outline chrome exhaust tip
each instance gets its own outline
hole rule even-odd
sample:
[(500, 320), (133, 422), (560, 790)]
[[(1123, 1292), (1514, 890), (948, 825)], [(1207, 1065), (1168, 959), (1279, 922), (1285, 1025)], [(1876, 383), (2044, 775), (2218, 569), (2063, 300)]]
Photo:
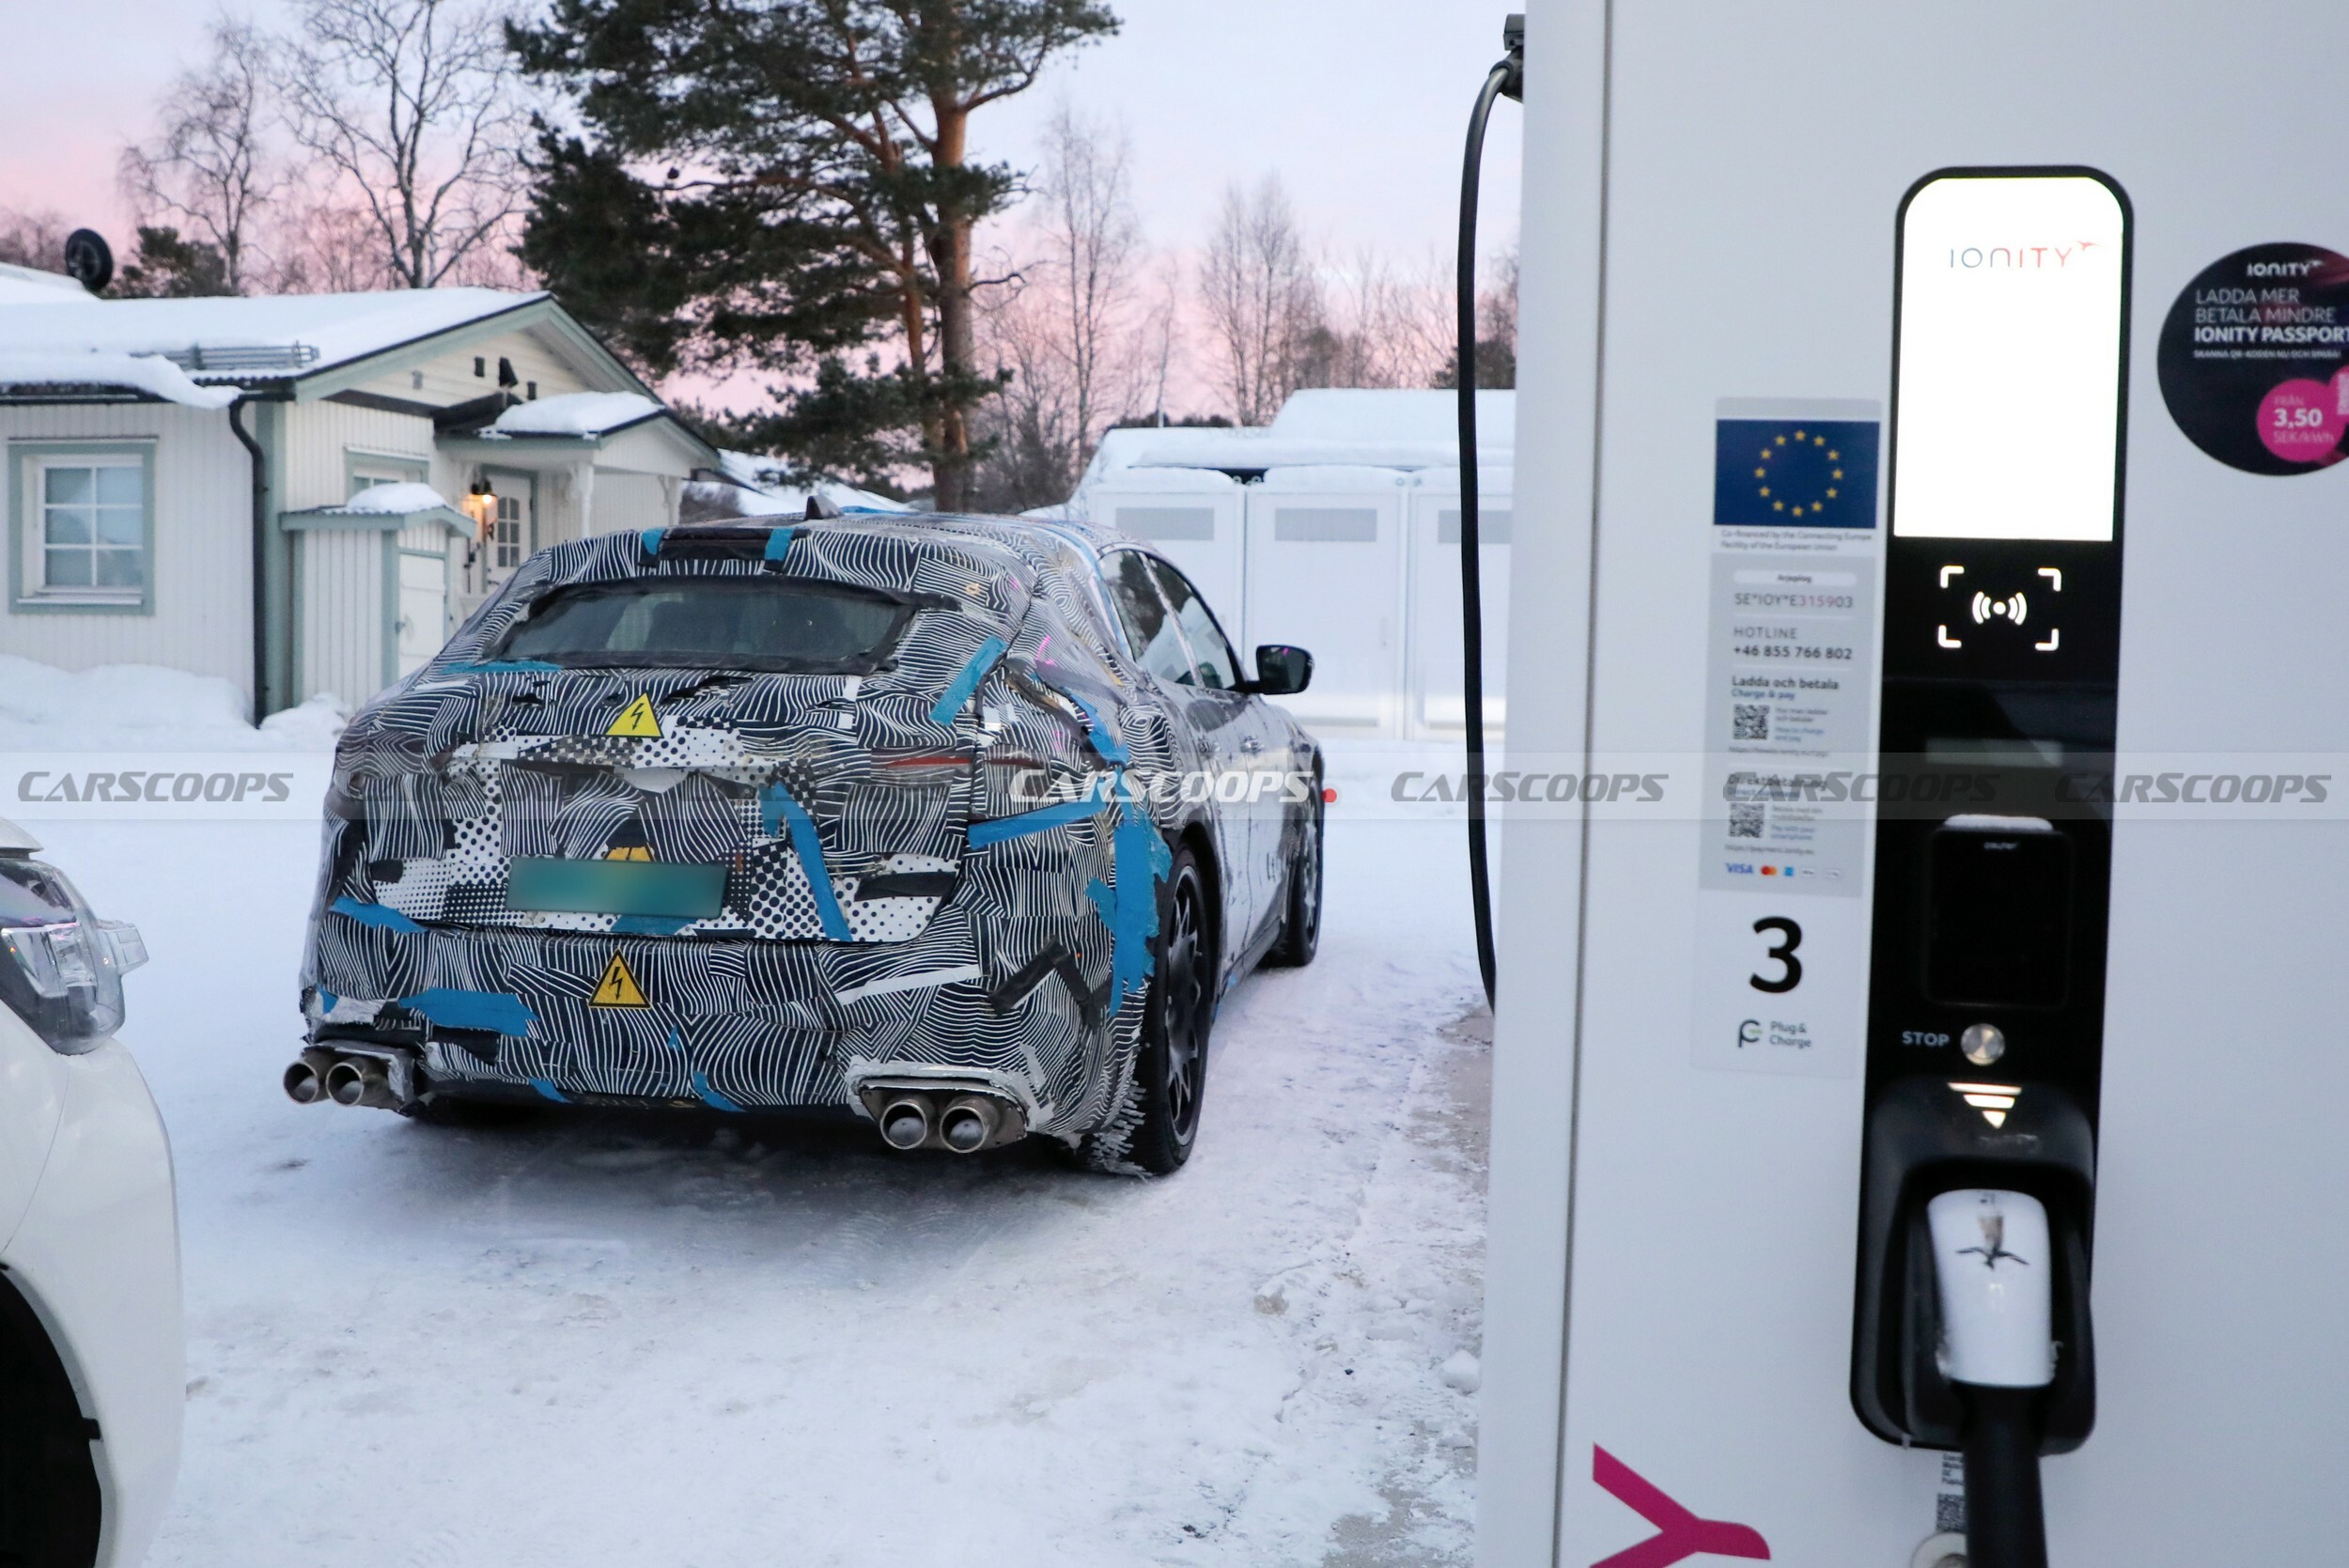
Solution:
[(931, 1129), (931, 1110), (926, 1098), (912, 1094), (903, 1094), (890, 1101), (879, 1118), (882, 1138), (893, 1148), (903, 1151), (918, 1148), (928, 1140)]
[(282, 1079), (284, 1089), (288, 1097), (297, 1104), (305, 1105), (317, 1103), (326, 1094), (325, 1087), (319, 1073), (308, 1060), (297, 1059), (285, 1069)]
[(357, 1060), (346, 1058), (338, 1061), (327, 1071), (323, 1081), (326, 1092), (334, 1103), (346, 1107), (356, 1107), (364, 1099), (366, 1086), (365, 1070)]
[(324, 1084), (328, 1096), (344, 1107), (362, 1106), (378, 1109), (397, 1109), (402, 1102), (392, 1086), (384, 1063), (377, 1057), (343, 1056), (325, 1074)]
[(940, 1137), (948, 1149), (958, 1154), (974, 1153), (986, 1147), (993, 1139), (1001, 1122), (1001, 1110), (996, 1102), (988, 1096), (965, 1094), (957, 1097), (947, 1105), (940, 1119)]

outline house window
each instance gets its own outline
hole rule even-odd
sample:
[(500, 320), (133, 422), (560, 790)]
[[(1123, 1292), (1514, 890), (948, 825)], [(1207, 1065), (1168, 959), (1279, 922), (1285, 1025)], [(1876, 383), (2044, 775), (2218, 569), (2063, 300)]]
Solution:
[(50, 462), (42, 464), (42, 587), (43, 591), (97, 592), (135, 598), (143, 591), (147, 577), (144, 534), (145, 489), (142, 465), (134, 461), (101, 460), (85, 464)]
[(144, 610), (151, 588), (148, 458), (143, 451), (116, 448), (104, 450), (51, 449), (21, 453), (15, 513), (17, 601), (23, 604), (48, 603), (60, 607)]

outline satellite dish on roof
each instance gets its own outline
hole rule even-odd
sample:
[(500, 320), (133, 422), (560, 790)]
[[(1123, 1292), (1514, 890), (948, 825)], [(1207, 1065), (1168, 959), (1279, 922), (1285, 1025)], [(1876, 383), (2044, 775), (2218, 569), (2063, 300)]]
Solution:
[(79, 228), (70, 233), (64, 243), (65, 272), (92, 294), (101, 293), (114, 277), (115, 265), (111, 250), (101, 235), (90, 228)]

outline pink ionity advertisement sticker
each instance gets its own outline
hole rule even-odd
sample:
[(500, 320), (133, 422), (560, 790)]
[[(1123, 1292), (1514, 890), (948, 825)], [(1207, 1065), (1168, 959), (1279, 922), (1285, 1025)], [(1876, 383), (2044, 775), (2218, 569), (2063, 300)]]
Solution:
[(2205, 454), (2233, 468), (2261, 474), (2288, 475), (2316, 473), (2349, 456), (2349, 257), (2319, 245), (2276, 241), (2241, 249), (2202, 270), (2180, 294), (2163, 323), (2156, 364), (2165, 401), (2180, 430)]

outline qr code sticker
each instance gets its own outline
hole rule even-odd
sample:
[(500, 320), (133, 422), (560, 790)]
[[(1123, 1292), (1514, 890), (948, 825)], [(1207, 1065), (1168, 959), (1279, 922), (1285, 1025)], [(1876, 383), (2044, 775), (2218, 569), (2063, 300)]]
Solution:
[(1759, 840), (1765, 835), (1765, 807), (1758, 803), (1736, 803), (1730, 805), (1728, 837)]
[(1936, 1533), (1965, 1533), (1967, 1527), (1965, 1500), (1962, 1495), (1943, 1493), (1936, 1497)]
[(1733, 739), (1740, 741), (1765, 741), (1770, 739), (1769, 708), (1766, 704), (1733, 705)]

